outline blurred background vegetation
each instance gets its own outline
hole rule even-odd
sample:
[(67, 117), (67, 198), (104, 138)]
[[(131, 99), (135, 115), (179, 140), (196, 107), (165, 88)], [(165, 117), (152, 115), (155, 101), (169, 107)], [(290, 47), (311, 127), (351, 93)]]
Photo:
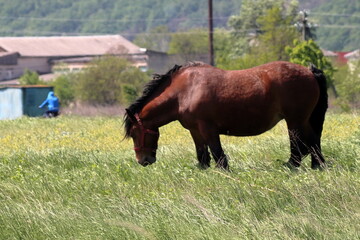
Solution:
[[(0, 36), (26, 36), (73, 35), (120, 34), (131, 40), (140, 34), (151, 34), (158, 26), (166, 26), (169, 32), (185, 32), (190, 29), (207, 27), (207, 20), (208, 12), (206, 0), (195, 1), (191, 0), (174, 0), (170, 1), (164, 0), (103, 0), (99, 1), (91, 0), (53, 0), (49, 1), (27, 0), (25, 5), (23, 0), (0, 0)], [(360, 40), (360, 30), (359, 25), (360, 21), (358, 0), (289, 0), (285, 5), (289, 6), (298, 3), (300, 9), (310, 9), (313, 21), (319, 25), (318, 34), (319, 46), (335, 51), (350, 51), (358, 48)], [(229, 16), (239, 16), (239, 10), (247, 4), (262, 10), (266, 5), (262, 2), (280, 2), (277, 0), (273, 1), (253, 0), (217, 0), (213, 2), (214, 28), (229, 28)], [(243, 15), (251, 16), (251, 13), (242, 12)], [(249, 19), (254, 19), (257, 15)]]
[[(280, 60), (291, 61), (308, 67), (311, 62), (324, 71), (328, 80), (333, 105), (340, 106), (342, 110), (348, 111), (357, 106), (359, 101), (359, 64), (344, 65), (325, 57), (322, 50), (341, 51), (352, 51), (359, 48), (360, 36), (360, 6), (356, 0), (257, 0), (253, 1), (247, 0), (221, 0), (213, 2), (215, 66), (225, 69), (244, 69), (272, 61)], [(145, 2), (137, 0), (80, 1), (56, 0), (49, 2), (30, 0), (25, 4), (20, 4), (19, 0), (8, 2), (0, 0), (0, 35), (6, 36), (39, 35), (68, 35), (121, 34), (140, 46), (152, 50), (181, 55), (183, 59), (191, 60), (189, 56), (204, 55), (208, 53), (207, 21), (208, 12), (207, 0), (195, 1), (185, 0), (179, 1), (149, 0)], [(141, 92), (143, 85), (151, 79), (151, 73), (144, 73), (132, 67), (128, 60), (108, 56), (102, 59), (95, 60), (86, 71), (64, 75), (49, 83), (55, 86), (55, 91), (65, 105), (75, 101), (104, 105), (126, 105), (132, 102)], [(36, 75), (27, 71), (22, 79), (23, 83), (36, 84)]]

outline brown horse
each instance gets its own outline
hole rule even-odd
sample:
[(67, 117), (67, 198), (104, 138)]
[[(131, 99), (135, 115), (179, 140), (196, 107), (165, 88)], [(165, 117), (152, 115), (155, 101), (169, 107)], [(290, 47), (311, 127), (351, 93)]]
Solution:
[(321, 152), (320, 140), (327, 106), (327, 95), (326, 80), (322, 71), (312, 65), (309, 69), (299, 65), (287, 62), (273, 62), (249, 69), (233, 71), (227, 71), (202, 63), (196, 62), (181, 66), (176, 65), (164, 75), (155, 75), (145, 88), (142, 96), (126, 109), (126, 113), (124, 117), (125, 127), (125, 136), (133, 139), (137, 162), (144, 166), (155, 163), (157, 144), (159, 137), (159, 127), (177, 120), (190, 132), (195, 144), (199, 165), (206, 168), (210, 166), (210, 160), (209, 147), (218, 167), (228, 169), (228, 161), (221, 146), (219, 134), (235, 136), (251, 136), (260, 134), (274, 127), (280, 120), (285, 119), (288, 129), (290, 139), (291, 155), (287, 165), (296, 167), (300, 166), (302, 158), (310, 153), (312, 168), (321, 167), (325, 162)]

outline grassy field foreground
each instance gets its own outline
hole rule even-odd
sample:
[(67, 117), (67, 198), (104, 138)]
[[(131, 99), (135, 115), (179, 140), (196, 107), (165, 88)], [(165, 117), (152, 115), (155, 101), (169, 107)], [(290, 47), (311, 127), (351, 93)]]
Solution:
[(158, 153), (158, 161), (153, 165), (145, 168), (135, 163), (132, 141), (123, 139), (122, 118), (91, 118), (62, 116), (56, 119), (25, 118), (9, 121), (0, 121), (0, 239), (360, 239), (360, 116), (353, 114), (328, 114), (323, 133), (323, 151), (329, 166), (327, 170), (315, 171), (310, 169), (310, 158), (305, 159), (301, 168), (293, 172), (282, 166), (289, 156), (289, 146), (286, 127), (283, 122), (272, 130), (257, 137), (246, 138), (222, 137), (223, 146), (230, 159), (231, 173), (212, 168), (203, 171), (196, 167), (195, 152), (190, 134), (177, 123), (170, 124), (160, 129), (161, 134)]

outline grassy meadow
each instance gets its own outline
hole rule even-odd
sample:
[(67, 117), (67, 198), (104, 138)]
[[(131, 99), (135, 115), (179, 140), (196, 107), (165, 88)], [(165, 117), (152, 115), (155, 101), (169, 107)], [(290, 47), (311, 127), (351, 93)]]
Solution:
[(197, 169), (194, 146), (189, 133), (175, 122), (161, 128), (157, 163), (145, 168), (135, 162), (132, 141), (123, 139), (122, 119), (113, 117), (86, 117), (62, 116), (56, 119), (28, 118), (0, 121), (0, 239), (188, 239), (360, 239), (360, 116), (356, 114), (341, 114), (329, 113), (326, 119), (323, 136), (323, 151), (329, 165), (325, 171), (310, 170), (310, 158), (306, 158), (298, 171), (292, 171), (282, 166), (289, 156), (289, 145), (286, 126), (283, 121), (270, 131), (259, 136), (246, 138), (222, 137), (223, 147), (230, 159), (230, 173), (212, 167), (206, 170)]

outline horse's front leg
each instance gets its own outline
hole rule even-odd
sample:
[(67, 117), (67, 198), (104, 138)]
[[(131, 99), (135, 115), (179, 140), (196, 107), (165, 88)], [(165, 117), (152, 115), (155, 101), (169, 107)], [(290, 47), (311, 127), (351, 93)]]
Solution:
[(208, 149), (208, 147), (205, 142), (197, 130), (192, 130), (190, 131), (195, 144), (197, 156), (198, 162), (199, 160), (199, 165), (200, 167), (205, 169), (209, 167), (210, 167), (210, 155)]
[(208, 145), (210, 149), (210, 150), (218, 168), (222, 168), (227, 170), (229, 169), (227, 156), (225, 154), (223, 150), (221, 145), (219, 133), (217, 132), (216, 127), (213, 126), (207, 123), (203, 122), (203, 124), (199, 124), (199, 131), (207, 146)]

